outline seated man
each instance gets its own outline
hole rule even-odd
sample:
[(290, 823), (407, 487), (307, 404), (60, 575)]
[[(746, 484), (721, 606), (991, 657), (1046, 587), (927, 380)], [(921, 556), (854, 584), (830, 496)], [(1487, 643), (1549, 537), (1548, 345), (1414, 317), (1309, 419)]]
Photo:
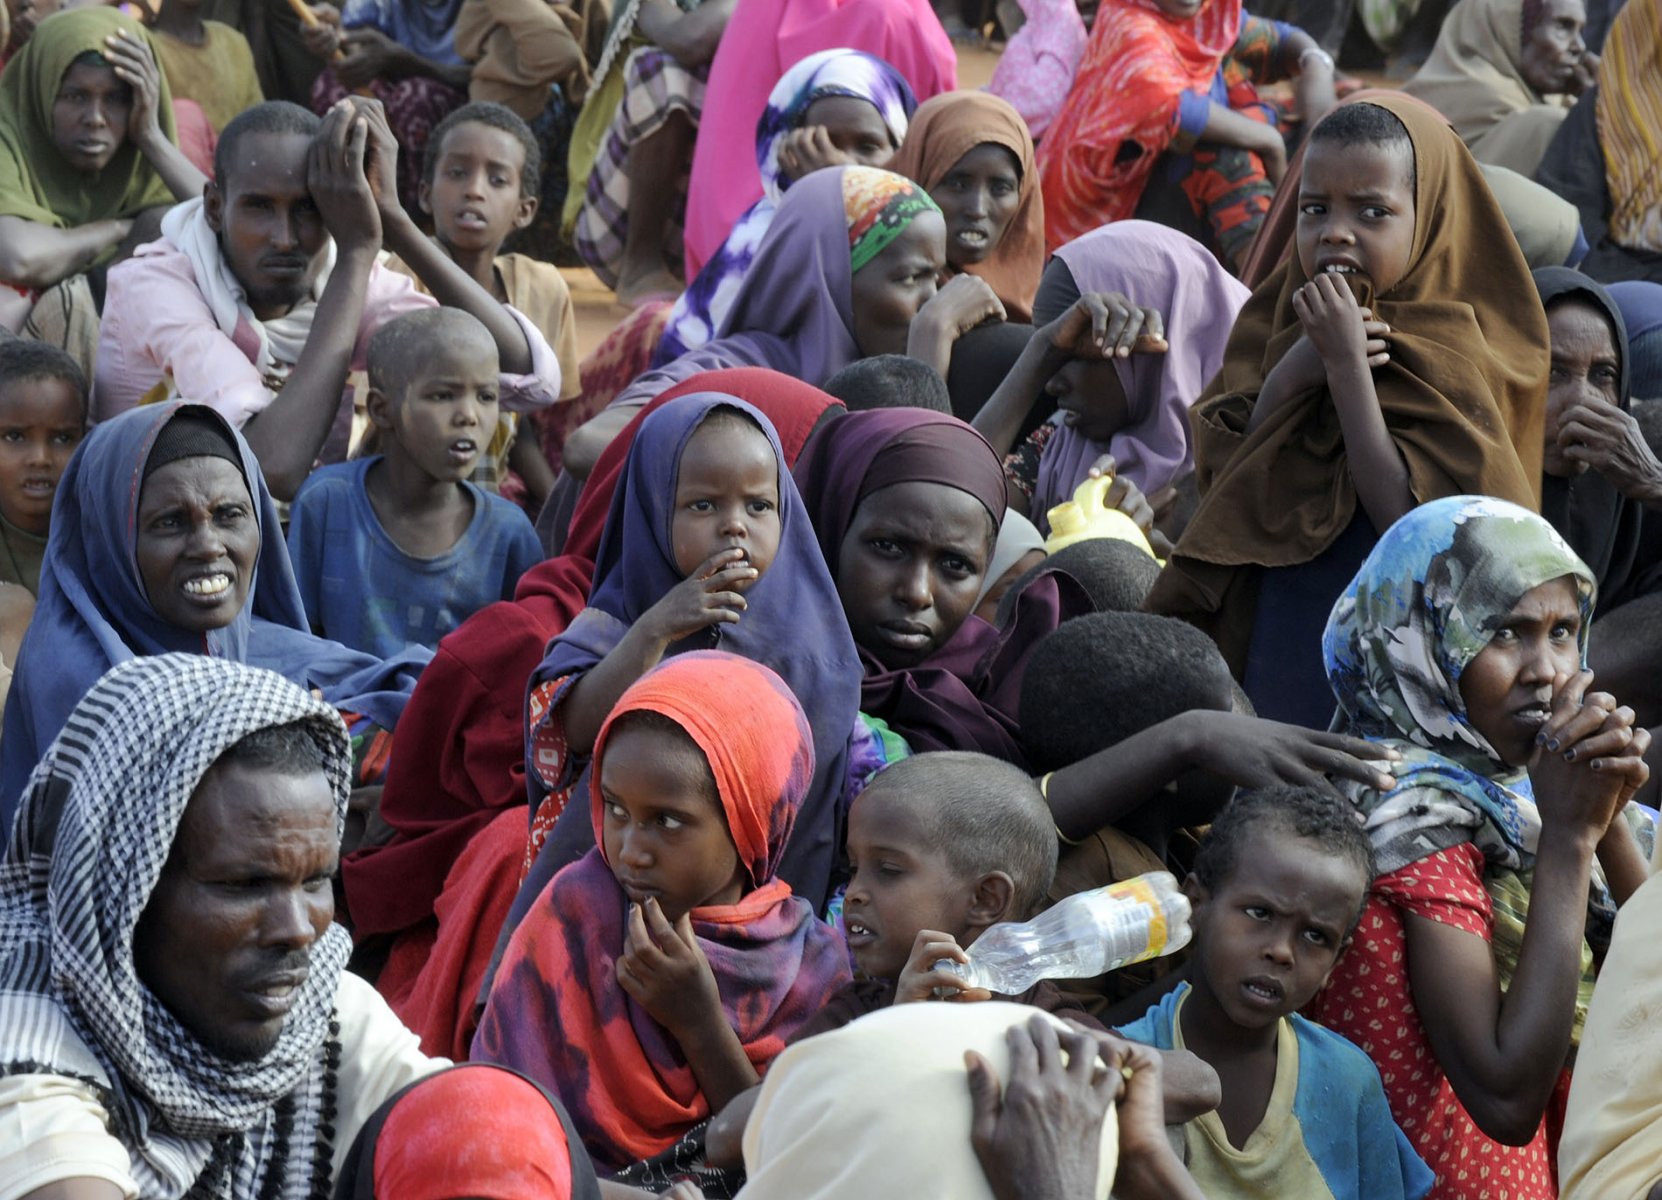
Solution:
[(334, 916), (332, 881), (348, 796), (349, 738), (333, 709), (275, 674), (203, 655), (173, 654), (132, 659), (113, 668), (86, 694), (34, 776), (0, 872), (0, 1200), (118, 1200), (122, 1197), (330, 1195), (348, 1150), (369, 1114), (408, 1083), (448, 1064), (428, 1057), (368, 983), (344, 971), (352, 943)]
[[(560, 397), (560, 369), (553, 349), (531, 321), (495, 299), (419, 229), (398, 202), (395, 185), (397, 148), (379, 104), (355, 98), (338, 104), (324, 119), (283, 101), (250, 108), (227, 125), (215, 152), (215, 177), (202, 196), (174, 208), (163, 221), (163, 235), (110, 273), (100, 338), (92, 417), (100, 421), (146, 400), (180, 397), (208, 405), (242, 428), (276, 497), (289, 501), (316, 461), (344, 459), (352, 427), (348, 371), (362, 369), (368, 339), (381, 324), (405, 312), (438, 304), (464, 309), (484, 323), (499, 348), (502, 406), (513, 412), (552, 405)], [(412, 280), (377, 263), (382, 247), (395, 252), (432, 294), (422, 295)]]

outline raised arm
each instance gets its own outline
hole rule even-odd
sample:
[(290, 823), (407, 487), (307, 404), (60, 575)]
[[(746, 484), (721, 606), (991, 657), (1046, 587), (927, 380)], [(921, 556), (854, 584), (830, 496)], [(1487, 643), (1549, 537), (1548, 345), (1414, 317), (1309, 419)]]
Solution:
[(666, 51), (684, 67), (698, 67), (712, 60), (738, 0), (708, 0), (690, 12), (684, 12), (670, 0), (642, 0), (637, 21), (640, 32), (652, 42)]
[(160, 125), (161, 71), (151, 48), (145, 41), (123, 28), (106, 39), (106, 55), (116, 76), (129, 86), (132, 93), (128, 137), (166, 184), (177, 200), (182, 201), (201, 195), (207, 180), (202, 173), (164, 133)]

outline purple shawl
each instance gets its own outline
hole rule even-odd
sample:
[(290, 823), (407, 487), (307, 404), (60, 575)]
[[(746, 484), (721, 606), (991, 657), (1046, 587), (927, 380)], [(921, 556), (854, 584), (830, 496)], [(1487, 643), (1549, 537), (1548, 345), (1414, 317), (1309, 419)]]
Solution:
[[(999, 628), (973, 615), (926, 662), (901, 670), (887, 668), (864, 648), (859, 653), (866, 672), (861, 687), (861, 711), (883, 720), (917, 752), (951, 749), (980, 751), (1026, 767), (1016, 717), (1025, 662), (1039, 640), (1067, 618), (1094, 611), (1087, 595), (1075, 581), (1061, 572), (1043, 573), (1022, 592), (1007, 623)], [(860, 502), (877, 489), (904, 482), (930, 482), (958, 488), (980, 500), (997, 526), (1005, 510), (1006, 487), (1000, 458), (977, 432), (955, 417), (920, 409), (898, 408), (851, 413), (820, 429), (808, 443), (793, 472), (827, 562), (834, 565)]]
[[(1251, 294), (1209, 251), (1182, 233), (1151, 222), (1131, 220), (1108, 224), (1057, 249), (1054, 257), (1064, 263), (1080, 292), (1121, 292), (1137, 304), (1158, 310), (1163, 315), (1170, 349), (1165, 355), (1138, 354), (1113, 362), (1129, 404), (1130, 422), (1106, 443), (1089, 440), (1061, 422), (1043, 450), (1032, 508), (1034, 520), (1043, 529), (1048, 509), (1069, 499), (1099, 456), (1112, 453), (1120, 473), (1146, 493), (1158, 490), (1193, 468), (1188, 410), (1221, 366), (1235, 317)], [(1034, 323), (1041, 326), (1061, 315), (1063, 309), (1035, 311)]]

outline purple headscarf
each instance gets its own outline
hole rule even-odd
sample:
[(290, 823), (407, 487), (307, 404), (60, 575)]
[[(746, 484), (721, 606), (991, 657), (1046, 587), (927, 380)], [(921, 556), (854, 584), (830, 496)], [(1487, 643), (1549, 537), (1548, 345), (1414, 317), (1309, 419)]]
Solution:
[[(815, 773), (777, 874), (818, 909), (825, 900), (834, 859), (841, 843), (839, 803), (846, 771), (847, 749), (858, 711), (861, 668), (836, 590), (815, 541), (773, 426), (760, 411), (733, 396), (699, 392), (667, 403), (641, 423), (613, 499), (599, 548), (588, 605), (555, 640), (529, 684), (586, 673), (617, 645), (632, 624), (684, 578), (675, 564), (671, 533), (677, 472), (685, 446), (712, 409), (732, 408), (753, 419), (771, 443), (779, 464), (781, 540), (772, 564), (747, 594), (748, 605), (741, 621), (676, 644), (671, 652), (716, 648), (765, 664), (783, 678), (801, 702), (814, 732)], [(573, 800), (563, 812), (542, 851), (534, 875), (541, 877), (584, 854), (594, 843), (587, 805)], [(527, 761), (533, 813), (545, 793), (538, 768)]]
[[(1048, 509), (1071, 498), (1094, 461), (1104, 453), (1113, 454), (1120, 473), (1146, 493), (1160, 489), (1193, 467), (1188, 410), (1221, 366), (1236, 316), (1251, 294), (1209, 251), (1182, 233), (1152, 222), (1129, 220), (1108, 224), (1059, 248), (1053, 256), (1065, 265), (1080, 292), (1121, 292), (1139, 306), (1152, 307), (1163, 315), (1170, 350), (1165, 355), (1137, 354), (1113, 362), (1129, 406), (1130, 422), (1106, 443), (1089, 440), (1061, 422), (1043, 450), (1032, 508), (1034, 520), (1043, 530)], [(1066, 306), (1054, 308), (1055, 292), (1043, 288), (1033, 320), (1041, 326), (1061, 315)]]
[[(977, 750), (1026, 767), (1016, 716), (1026, 659), (1040, 639), (1067, 618), (1094, 611), (1087, 594), (1071, 577), (1053, 571), (1043, 574), (1024, 589), (1009, 620), (999, 628), (972, 614), (928, 660), (908, 669), (891, 670), (862, 648), (861, 711), (884, 720), (914, 751)], [(996, 529), (1005, 511), (1006, 487), (1000, 458), (974, 428), (951, 416), (921, 409), (897, 408), (850, 413), (815, 432), (793, 472), (825, 557), (834, 572), (846, 534), (864, 497), (884, 487), (905, 482), (930, 482), (960, 489), (983, 503)]]

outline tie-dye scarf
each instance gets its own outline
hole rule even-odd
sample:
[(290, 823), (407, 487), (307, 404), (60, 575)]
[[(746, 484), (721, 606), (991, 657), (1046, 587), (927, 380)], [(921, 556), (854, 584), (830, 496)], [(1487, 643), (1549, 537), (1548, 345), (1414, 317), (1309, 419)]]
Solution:
[[(692, 910), (692, 926), (716, 979), (724, 1009), (754, 1068), (763, 1073), (798, 1028), (851, 976), (842, 939), (774, 874), (815, 769), (812, 734), (800, 706), (781, 678), (762, 664), (717, 651), (697, 651), (672, 657), (636, 682), (622, 697), (596, 739), (595, 770), (601, 769), (610, 732), (622, 714), (649, 710), (672, 720), (698, 745), (709, 765), (738, 855), (753, 888), (734, 905)], [(596, 1165), (611, 1170), (661, 1153), (711, 1112), (679, 1043), (617, 986), (629, 903), (605, 858), (600, 794), (590, 793), (597, 848), (555, 876), (510, 940), (474, 1044), (472, 1057), (516, 1068), (560, 1096)]]
[(892, 148), (901, 145), (917, 103), (907, 80), (884, 60), (858, 50), (830, 49), (808, 56), (790, 68), (774, 87), (757, 127), (756, 148), (764, 195), (738, 221), (718, 252), (706, 263), (673, 308), (652, 362), (657, 367), (712, 339), (733, 302), (790, 181), (782, 175), (778, 160), (779, 148), (786, 134), (802, 126), (809, 107), (817, 100), (832, 96), (852, 97), (872, 103), (887, 127)]
[[(1489, 497), (1457, 496), (1430, 502), (1411, 511), (1386, 532), (1334, 608), (1322, 641), (1327, 673), (1349, 732), (1394, 748), (1402, 758), (1382, 765), (1398, 779), (1389, 793), (1341, 782), (1364, 819), (1382, 874), (1468, 841), (1484, 853), (1485, 884), (1495, 905), (1493, 948), (1504, 989), (1517, 965), (1541, 823), (1526, 771), (1507, 765), (1470, 720), (1458, 687), (1461, 673), (1490, 642), (1500, 621), (1534, 587), (1565, 576), (1575, 579), (1583, 618), (1578, 640), (1584, 663), (1596, 589), (1589, 570), (1545, 519), (1514, 504)], [(1589, 905), (1589, 937), (1605, 940), (1616, 909), (1596, 865)], [(1591, 950), (1583, 946), (1583, 976), (1575, 1027), (1578, 1034), (1592, 989)], [(1626, 815), (1643, 843), (1654, 835), (1631, 804)]]

